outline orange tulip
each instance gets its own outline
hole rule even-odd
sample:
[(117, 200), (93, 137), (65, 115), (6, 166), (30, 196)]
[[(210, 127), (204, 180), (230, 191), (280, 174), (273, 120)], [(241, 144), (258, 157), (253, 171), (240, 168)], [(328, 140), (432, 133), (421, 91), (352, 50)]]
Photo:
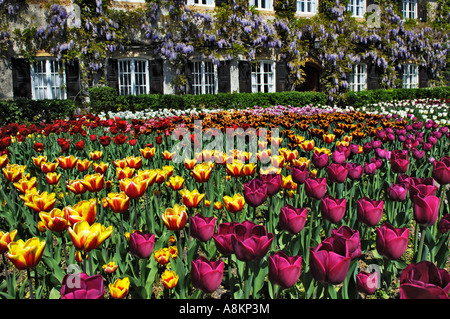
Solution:
[(107, 206), (105, 207), (109, 207), (113, 212), (117, 213), (121, 213), (125, 212), (129, 209), (130, 199), (124, 192), (119, 192), (121, 193), (109, 193), (105, 199)]
[(165, 270), (163, 274), (161, 275), (161, 279), (163, 286), (167, 289), (171, 289), (175, 287), (177, 285), (179, 277), (173, 270)]
[(88, 252), (100, 246), (105, 240), (109, 238), (112, 232), (112, 226), (107, 227), (107, 228), (99, 223), (95, 223), (91, 225), (86, 221), (81, 221), (76, 223), (73, 227), (69, 227), (68, 230), (73, 243), (76, 250), (81, 251)]
[(168, 187), (175, 191), (181, 190), (183, 187), (185, 181), (183, 177), (179, 176), (172, 176), (166, 184)]
[(60, 167), (65, 170), (70, 170), (74, 168), (78, 160), (79, 159), (72, 155), (68, 156), (61, 156), (57, 158), (57, 161)]
[(197, 160), (195, 159), (185, 159), (184, 163), (184, 167), (188, 170), (192, 170), (195, 166), (197, 164)]
[(23, 270), (33, 268), (38, 265), (42, 257), (46, 244), (45, 240), (40, 241), (38, 237), (34, 237), (29, 239), (25, 242), (21, 239), (15, 242), (11, 242), (8, 246), (9, 251), (7, 254), (8, 259), (11, 261), (18, 270)]
[(55, 172), (50, 172), (45, 175), (47, 184), (51, 185), (55, 185), (58, 184), (61, 177), (61, 176), (60, 172), (59, 174)]
[(48, 229), (53, 232), (60, 233), (66, 230), (70, 225), (69, 221), (67, 220), (64, 212), (57, 208), (53, 208), (49, 213), (45, 212), (40, 212), (39, 216), (44, 226)]
[(8, 251), (8, 244), (14, 241), (15, 238), (17, 234), (17, 230), (12, 230), (14, 231), (6, 232), (7, 233), (0, 231), (0, 254), (2, 254)]
[(47, 212), (51, 211), (54, 207), (56, 202), (56, 194), (52, 193), (48, 194), (47, 192), (40, 193), (39, 191), (34, 191), (29, 192), (28, 191), (23, 195), (19, 196), (24, 202), (27, 207), (31, 208), (34, 212), (39, 213), (42, 211)]
[(205, 162), (203, 163), (198, 164), (193, 168), (192, 172), (192, 175), (197, 182), (199, 183), (203, 183), (208, 181), (211, 175), (214, 165), (210, 163)]
[(86, 175), (82, 181), (81, 179), (81, 183), (86, 187), (89, 192), (94, 193), (101, 191), (105, 186), (105, 182), (104, 175), (97, 173), (94, 174)]
[(60, 163), (56, 162), (54, 163), (50, 162), (41, 162), (41, 163), (40, 167), (42, 172), (45, 174), (51, 172), (55, 172)]
[(110, 283), (108, 287), (109, 287), (110, 294), (112, 298), (117, 299), (124, 299), (128, 295), (130, 286), (130, 281), (128, 277), (126, 277), (122, 279), (116, 279), (115, 283)]
[(82, 183), (82, 180), (78, 179), (72, 181), (68, 181), (68, 183), (66, 187), (73, 193), (76, 195), (85, 193), (87, 190), (86, 186)]
[(162, 213), (162, 218), (163, 222), (169, 231), (170, 230), (175, 231), (180, 230), (184, 228), (188, 218), (186, 210), (186, 206), (184, 205), (179, 206), (177, 203), (173, 208), (167, 208), (163, 214)]
[(127, 195), (132, 199), (134, 199), (143, 196), (148, 186), (148, 181), (141, 176), (137, 175), (132, 178), (126, 178), (119, 181), (119, 185), (122, 192), (123, 192)]
[(76, 167), (78, 171), (83, 172), (87, 171), (93, 162), (87, 159), (82, 159), (84, 160), (78, 160), (76, 164)]
[(27, 178), (23, 178), (13, 184), (21, 193), (25, 193), (28, 189), (36, 188), (37, 184), (37, 180), (36, 177), (33, 177), (29, 179)]
[(140, 169), (142, 165), (142, 157), (139, 157), (129, 156), (125, 158), (128, 166), (135, 169)]
[(100, 160), (103, 154), (103, 152), (101, 151), (92, 151), (94, 152), (90, 152), (90, 158), (94, 161)]
[(109, 166), (109, 163), (99, 162), (101, 163), (93, 163), (93, 166), (94, 170), (96, 173), (104, 175), (106, 172)]
[(116, 175), (119, 180), (121, 180), (127, 178), (132, 178), (135, 172), (135, 168), (133, 168), (126, 166), (128, 167), (122, 168), (116, 168)]
[(156, 148), (152, 147), (145, 147), (144, 149), (140, 149), (140, 152), (143, 157), (148, 160), (149, 159), (153, 158), (155, 154)]
[(63, 210), (65, 217), (69, 221), (72, 226), (78, 222), (82, 221), (86, 221), (90, 226), (94, 223), (97, 211), (97, 200), (93, 198), (88, 200), (83, 200), (77, 203), (73, 206), (67, 206), (63, 208)]
[(186, 189), (185, 190), (181, 190), (180, 193), (182, 196), (182, 201), (185, 206), (189, 208), (196, 208), (204, 198), (205, 194), (200, 194), (197, 189), (193, 190), (192, 192)]
[(245, 198), (241, 195), (237, 193), (232, 197), (228, 196), (224, 196), (223, 199), (224, 205), (228, 212), (232, 213), (236, 213), (242, 210), (245, 204)]

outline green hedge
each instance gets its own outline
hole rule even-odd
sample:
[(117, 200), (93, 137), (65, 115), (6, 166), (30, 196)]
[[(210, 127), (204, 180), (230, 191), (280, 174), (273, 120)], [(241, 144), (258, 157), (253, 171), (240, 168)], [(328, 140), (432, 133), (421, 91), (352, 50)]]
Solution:
[(9, 123), (36, 123), (42, 121), (50, 122), (56, 119), (71, 117), (73, 114), (76, 106), (74, 101), (70, 100), (34, 100), (23, 98), (12, 100), (0, 100), (0, 126)]

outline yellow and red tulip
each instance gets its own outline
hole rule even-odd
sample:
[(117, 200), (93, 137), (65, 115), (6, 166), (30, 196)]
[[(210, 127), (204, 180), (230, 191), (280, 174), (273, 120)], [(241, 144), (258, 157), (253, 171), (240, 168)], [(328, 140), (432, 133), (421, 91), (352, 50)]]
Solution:
[(29, 239), (25, 242), (21, 239), (17, 240), (19, 241), (11, 242), (8, 246), (8, 251), (7, 256), (8, 258), (18, 270), (23, 270), (33, 268), (38, 265), (42, 257), (46, 244), (45, 240), (40, 241), (38, 237), (34, 237)]
[(107, 203), (106, 207), (109, 207), (113, 212), (117, 213), (121, 213), (126, 212), (129, 208), (130, 202), (130, 198), (123, 192), (119, 192), (121, 193), (109, 193), (105, 199), (106, 205)]
[(2, 172), (3, 172), (5, 177), (9, 182), (13, 183), (17, 182), (24, 177), (25, 166), (20, 165), (16, 164), (7, 164), (6, 166), (2, 168)]
[(108, 263), (103, 265), (102, 268), (105, 272), (105, 273), (110, 274), (114, 274), (118, 268), (118, 265), (113, 261), (112, 261)]
[(178, 191), (182, 189), (184, 185), (185, 180), (184, 179), (182, 176), (172, 176), (166, 184), (168, 187), (175, 191)]
[(125, 193), (131, 199), (139, 198), (140, 197), (144, 195), (146, 190), (148, 186), (148, 180), (144, 179), (142, 176), (138, 175), (131, 178), (126, 178), (119, 181), (119, 184), (121, 191)]
[(99, 162), (101, 163), (93, 163), (93, 168), (96, 173), (104, 175), (106, 172), (109, 166), (109, 163)]
[(19, 196), (24, 202), (26, 206), (33, 210), (34, 212), (39, 213), (42, 211), (47, 212), (51, 211), (54, 207), (56, 202), (56, 193), (51, 193), (45, 192), (41, 193), (32, 189), (31, 191), (27, 191), (24, 195)]
[(153, 158), (155, 154), (156, 150), (156, 148), (152, 147), (145, 147), (144, 149), (140, 149), (140, 152), (143, 157), (148, 160), (149, 159)]
[(147, 181), (148, 187), (152, 186), (155, 182), (158, 174), (157, 174), (156, 170), (152, 169), (148, 169), (144, 170), (138, 170), (137, 173), (138, 176), (142, 176), (143, 179)]
[(47, 162), (47, 156), (42, 155), (37, 157), (32, 157), (32, 160), (35, 166), (40, 168), (41, 167), (41, 163), (46, 162)]
[(69, 221), (66, 218), (66, 217), (65, 213), (61, 210), (57, 208), (53, 208), (50, 212), (40, 212), (39, 215), (42, 222), (46, 228), (53, 232), (60, 233), (66, 230), (70, 225)]
[(177, 285), (179, 277), (173, 270), (165, 270), (163, 274), (161, 275), (161, 279), (163, 286), (167, 289), (171, 289), (175, 287)]
[(323, 137), (323, 141), (327, 144), (331, 144), (334, 140), (336, 136), (333, 134), (323, 134), (322, 139)]
[(128, 277), (126, 277), (122, 279), (116, 279), (114, 283), (110, 283), (108, 287), (109, 287), (110, 294), (112, 298), (117, 299), (124, 299), (128, 295), (130, 286), (130, 281)]
[(202, 162), (204, 163), (197, 164), (192, 170), (192, 175), (194, 178), (198, 183), (203, 183), (208, 181), (211, 175), (214, 166), (212, 163)]
[(195, 159), (185, 159), (184, 163), (184, 167), (188, 170), (192, 170), (195, 166), (197, 164), (197, 160)]
[(161, 184), (165, 182), (168, 176), (166, 171), (162, 169), (156, 169), (156, 174), (155, 181), (157, 184)]
[(0, 156), (0, 168), (4, 168), (9, 162), (9, 158), (8, 158), (7, 154), (3, 154), (5, 155)]
[(92, 151), (94, 152), (90, 152), (90, 157), (93, 161), (97, 161), (100, 160), (103, 154), (103, 152), (101, 151)]
[(37, 184), (37, 180), (36, 177), (32, 177), (29, 179), (25, 177), (26, 178), (22, 178), (18, 181), (14, 183), (13, 182), (14, 187), (24, 194), (28, 189), (36, 188)]
[(121, 180), (127, 178), (129, 179), (132, 178), (135, 172), (135, 168), (133, 168), (126, 166), (128, 167), (120, 168), (116, 168), (116, 175), (119, 180)]
[(140, 169), (142, 165), (142, 157), (129, 156), (125, 158), (128, 166), (135, 169)]
[(70, 170), (74, 168), (78, 160), (79, 159), (72, 155), (68, 156), (61, 156), (57, 158), (57, 161), (60, 167), (65, 170)]
[(231, 163), (227, 163), (226, 166), (226, 173), (232, 177), (239, 177), (243, 175), (243, 173), (244, 163), (239, 161), (234, 161)]
[[(86, 186), (82, 183), (82, 180), (78, 179), (70, 181), (69, 180), (66, 187), (73, 193), (76, 195), (82, 194), (86, 192), (87, 190)], [(48, 174), (50, 174), (49, 172)]]
[(236, 213), (242, 210), (245, 204), (245, 200), (244, 196), (240, 195), (239, 193), (233, 195), (233, 197), (229, 196), (224, 196), (223, 199), (224, 205), (228, 212), (232, 213)]
[(109, 238), (112, 232), (112, 226), (106, 227), (99, 223), (95, 223), (91, 225), (86, 221), (81, 221), (76, 223), (73, 227), (69, 227), (68, 230), (73, 243), (76, 250), (81, 251), (88, 252), (100, 246), (105, 240)]
[(118, 159), (113, 161), (113, 165), (117, 168), (121, 168), (122, 169), (128, 166), (127, 160), (125, 159)]
[(219, 201), (215, 201), (217, 202), (214, 202), (214, 209), (219, 210), (223, 208), (223, 203)]
[(165, 178), (169, 178), (173, 175), (174, 171), (174, 166), (168, 165), (163, 166), (162, 168), (165, 172), (167, 177)]
[(49, 162), (43, 161), (40, 166), (42, 173), (46, 174), (47, 173), (51, 172), (55, 172), (60, 163), (56, 162)]
[(171, 153), (167, 150), (165, 150), (162, 152), (163, 158), (167, 161), (168, 161), (172, 160), (173, 156), (175, 155)]
[(182, 201), (185, 206), (189, 208), (196, 208), (200, 204), (203, 199), (205, 195), (206, 194), (200, 194), (198, 190), (194, 189), (192, 192), (186, 189), (185, 190), (181, 190), (180, 193), (182, 196)]
[(91, 174), (84, 176), (84, 179), (80, 181), (86, 188), (89, 192), (94, 193), (101, 191), (105, 186), (105, 182), (104, 175), (97, 173), (93, 174)]
[(0, 254), (2, 254), (8, 251), (8, 244), (14, 241), (17, 234), (17, 230), (14, 230), (9, 232), (4, 232), (0, 231)]
[(79, 172), (84, 172), (88, 170), (92, 164), (93, 162), (87, 159), (82, 159), (84, 160), (78, 160), (76, 164), (76, 167)]
[(97, 200), (93, 198), (92, 199), (79, 201), (79, 202), (72, 206), (67, 206), (62, 209), (66, 217), (69, 221), (72, 226), (78, 222), (82, 221), (86, 221), (90, 226), (94, 223), (97, 211)]
[(186, 206), (184, 205), (179, 206), (177, 203), (173, 208), (167, 208), (163, 214), (162, 213), (162, 218), (163, 222), (169, 231), (170, 230), (175, 231), (183, 229), (188, 219)]
[(255, 163), (247, 163), (249, 164), (244, 164), (242, 172), (244, 176), (249, 176), (254, 175), (256, 171), (256, 167), (257, 167)]
[(55, 185), (58, 184), (62, 174), (54, 172), (50, 172), (45, 175), (45, 176), (47, 184), (51, 185)]
[(308, 152), (313, 150), (315, 146), (315, 141), (313, 140), (305, 140), (301, 143), (300, 144), (301, 148), (305, 151)]

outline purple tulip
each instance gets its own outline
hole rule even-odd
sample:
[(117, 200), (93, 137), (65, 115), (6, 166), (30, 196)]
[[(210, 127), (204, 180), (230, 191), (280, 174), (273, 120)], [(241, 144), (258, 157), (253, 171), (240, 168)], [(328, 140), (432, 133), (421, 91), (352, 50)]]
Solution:
[(342, 255), (332, 250), (327, 250), (333, 247), (320, 245), (315, 248), (311, 247), (310, 250), (310, 268), (311, 274), (314, 279), (322, 283), (339, 284), (343, 282), (346, 278), (351, 260), (349, 256)]
[(434, 224), (437, 220), (439, 213), (440, 202), (440, 198), (436, 196), (432, 195), (425, 196), (418, 194), (412, 198), (413, 204), (414, 204), (413, 209), (414, 218), (418, 224), (425, 226), (430, 226)]
[(195, 238), (202, 242), (205, 242), (212, 238), (215, 230), (215, 226), (216, 218), (214, 217), (206, 217), (198, 213), (190, 218), (189, 227), (190, 231), (190, 235)]
[(310, 177), (306, 179), (305, 184), (305, 192), (308, 197), (315, 199), (321, 199), (326, 194), (327, 190), (327, 183), (326, 178), (323, 177), (321, 178)]
[(368, 273), (364, 271), (360, 271), (356, 276), (356, 280), (357, 288), (359, 292), (366, 295), (370, 295), (374, 294), (377, 288), (378, 278), (378, 276), (376, 272), (374, 272)]
[(191, 275), (191, 280), (194, 287), (201, 290), (206, 293), (211, 293), (215, 291), (220, 285), (223, 277), (224, 266), (224, 262), (220, 260), (214, 261), (208, 260), (205, 256), (201, 256), (194, 260), (191, 261), (192, 266)]
[(237, 259), (243, 261), (256, 261), (262, 259), (268, 252), (274, 238), (273, 233), (268, 233), (264, 226), (256, 224), (252, 221), (245, 221), (242, 223), (235, 224), (235, 231), (232, 237), (232, 246)]
[(394, 173), (401, 174), (406, 173), (408, 169), (409, 163), (409, 161), (407, 157), (407, 152), (402, 150), (393, 150), (391, 154), (391, 158), (390, 162), (391, 164), (391, 168)]
[(364, 173), (369, 175), (373, 175), (375, 174), (377, 170), (377, 166), (376, 163), (369, 163), (365, 162), (363, 168), (364, 169)]
[(349, 163), (347, 164), (348, 172), (348, 178), (351, 180), (355, 181), (360, 179), (364, 171), (363, 167), (359, 164), (355, 163)]
[(416, 264), (412, 263), (407, 265), (406, 267), (402, 272), (400, 278), (400, 299), (449, 299), (450, 285), (450, 275), (448, 271), (437, 267), (434, 263), (427, 261), (422, 261)]
[(243, 193), (246, 203), (251, 206), (254, 207), (260, 206), (266, 199), (268, 195), (267, 190), (267, 184), (262, 181), (258, 179), (254, 179), (247, 183), (244, 183), (243, 188)]
[(308, 178), (309, 174), (308, 168), (306, 164), (302, 164), (304, 165), (296, 165), (292, 166), (291, 171), (291, 175), (293, 182), (294, 182), (299, 185), (303, 184), (307, 178)]
[(272, 284), (278, 285), (284, 289), (294, 286), (300, 277), (302, 260), (302, 256), (288, 256), (281, 251), (277, 251), (277, 252), (270, 256), (269, 257), (269, 270), (268, 277)]
[(450, 213), (445, 213), (440, 220), (437, 226), (439, 231), (442, 233), (445, 233), (449, 231), (450, 229)]
[(383, 213), (384, 201), (380, 200), (373, 200), (365, 196), (357, 201), (357, 217), (358, 221), (368, 226), (372, 227), (379, 223), (381, 219)]
[(400, 202), (404, 202), (408, 193), (408, 186), (405, 184), (390, 184), (392, 185), (387, 188), (387, 193), (390, 199), (394, 201)]
[(395, 228), (390, 224), (386, 222), (381, 225), (381, 227), (376, 227), (376, 248), (379, 254), (391, 260), (395, 260), (401, 257), (405, 252), (407, 248), (408, 244), (409, 230), (407, 227), (399, 228)]
[(222, 255), (226, 256), (230, 255), (234, 253), (232, 242), (232, 238), (234, 234), (236, 222), (225, 222), (219, 224), (217, 228), (217, 232), (213, 235), (213, 239), (215, 243), (217, 249)]
[(418, 160), (422, 159), (425, 155), (425, 151), (416, 149), (417, 148), (414, 148), (411, 150), (412, 156), (414, 159)]
[(129, 249), (131, 254), (141, 259), (148, 258), (151, 254), (153, 250), (155, 242), (155, 234), (150, 234), (144, 233), (140, 231), (136, 231), (130, 234), (129, 245)]
[(432, 195), (436, 195), (437, 190), (437, 186), (424, 184), (422, 183), (416, 182), (412, 182), (414, 183), (410, 183), (409, 189), (410, 197), (413, 198), (418, 195), (427, 196)]
[(85, 273), (76, 273), (74, 274), (68, 274), (63, 277), (62, 283), (62, 287), (60, 290), (61, 299), (104, 299), (104, 283), (102, 275), (97, 275), (89, 276)]
[(307, 212), (306, 208), (296, 208), (289, 204), (288, 204), (280, 209), (279, 224), (280, 228), (289, 232), (292, 234), (297, 234), (303, 229), (306, 222)]
[(341, 152), (336, 150), (336, 151), (333, 152), (331, 158), (333, 163), (340, 164), (344, 163), (346, 161), (347, 157), (346, 158), (345, 152)]
[(321, 152), (319, 153), (313, 153), (312, 158), (312, 163), (313, 163), (315, 167), (319, 168), (319, 169), (324, 167), (328, 164), (329, 160), (329, 156), (327, 153)]
[(322, 217), (332, 223), (335, 224), (341, 221), (344, 216), (346, 209), (346, 198), (338, 199), (335, 198), (330, 195), (326, 195), (325, 197), (321, 199), (321, 204), (320, 208)]
[(260, 179), (267, 185), (267, 193), (270, 197), (278, 193), (281, 188), (282, 180), (282, 175), (278, 174), (263, 174), (265, 175), (261, 175)]
[(341, 164), (332, 163), (328, 165), (327, 170), (327, 174), (328, 180), (329, 180), (334, 183), (342, 183), (346, 180), (348, 173), (347, 165)]
[(361, 256), (362, 252), (359, 231), (351, 229), (351, 228), (345, 225), (331, 231), (331, 235), (323, 240), (321, 244), (323, 246), (329, 246), (326, 250), (331, 250), (345, 256), (349, 257), (353, 260)]
[(445, 185), (450, 184), (450, 156), (444, 156), (441, 160), (437, 160), (433, 162), (433, 166), (432, 177), (441, 185)]

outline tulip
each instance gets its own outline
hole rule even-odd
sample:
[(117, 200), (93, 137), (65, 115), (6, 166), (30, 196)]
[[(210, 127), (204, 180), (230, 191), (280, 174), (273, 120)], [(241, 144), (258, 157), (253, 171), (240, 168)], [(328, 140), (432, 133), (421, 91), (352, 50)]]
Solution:
[(44, 240), (40, 241), (40, 238), (35, 237), (28, 239), (25, 243), (21, 238), (17, 241), (8, 244), (8, 248), (9, 252), (6, 254), (8, 258), (18, 270), (23, 270), (33, 268), (37, 266), (41, 259), (46, 245), (46, 241)]
[[(47, 162), (47, 156), (44, 156), (43, 155), (36, 157), (32, 157), (32, 160), (35, 166), (39, 168), (41, 168), (41, 163), (43, 163)], [(1, 163), (1, 156), (0, 159), (0, 168), (4, 167), (7, 163), (2, 166)], [(6, 156), (5, 154), (4, 156)]]
[(355, 275), (356, 279), (357, 288), (359, 292), (365, 295), (370, 295), (374, 294), (377, 288), (378, 278), (378, 276), (376, 272), (368, 273), (364, 271), (360, 271), (356, 276)]
[(344, 216), (346, 209), (346, 198), (338, 199), (334, 198), (330, 195), (326, 195), (325, 197), (321, 199), (321, 207), (320, 205), (322, 217), (332, 223), (336, 224), (340, 222)]
[(335, 138), (335, 135), (333, 134), (323, 134), (323, 141), (327, 144), (329, 144), (333, 142)]
[(206, 293), (211, 293), (215, 291), (220, 285), (223, 277), (224, 266), (224, 262), (220, 260), (216, 261), (209, 261), (205, 256), (201, 256), (194, 260), (191, 261), (192, 266), (191, 269), (191, 280), (194, 287), (201, 290)]
[(62, 156), (57, 158), (58, 166), (65, 170), (70, 170), (74, 168), (75, 167), (78, 160), (79, 159), (72, 155), (68, 156)]
[(331, 229), (331, 235), (322, 241), (321, 245), (324, 247), (327, 247), (327, 250), (331, 250), (342, 255), (350, 257), (352, 261), (353, 260), (361, 256), (362, 253), (361, 248), (361, 243), (360, 238), (359, 231), (351, 229), (350, 227), (344, 225), (336, 229)]
[(245, 199), (242, 195), (238, 194), (236, 194), (232, 197), (228, 196), (224, 196), (223, 199), (224, 205), (228, 212), (235, 214), (243, 209), (243, 208), (245, 204)]
[(62, 287), (60, 291), (61, 299), (104, 299), (104, 287), (103, 278), (101, 275), (97, 275), (89, 276), (85, 273), (76, 273), (74, 274), (68, 274), (63, 277), (62, 283)]
[(342, 152), (337, 150), (333, 152), (331, 156), (332, 162), (338, 164), (343, 164), (346, 160), (347, 158), (345, 152)]
[(144, 149), (140, 149), (140, 152), (143, 157), (148, 160), (149, 159), (153, 158), (155, 154), (156, 150), (156, 148), (152, 147), (145, 147)]
[(310, 177), (305, 180), (305, 192), (308, 197), (318, 200), (325, 196), (325, 195), (327, 191), (327, 182), (325, 177), (320, 178)]
[(130, 281), (128, 277), (126, 277), (122, 279), (116, 279), (115, 283), (110, 283), (108, 287), (109, 287), (110, 294), (112, 298), (117, 299), (125, 299), (129, 292), (130, 282)]
[(205, 242), (212, 238), (215, 230), (215, 226), (216, 218), (214, 217), (206, 217), (199, 213), (190, 218), (189, 227), (190, 231), (190, 235), (194, 238), (202, 242)]
[(278, 251), (269, 257), (269, 268), (268, 279), (272, 282), (270, 283), (278, 285), (284, 289), (289, 288), (295, 285), (295, 284), (299, 279), (301, 271), (302, 257), (300, 256), (287, 256), (283, 251)]
[(86, 175), (82, 181), (81, 179), (81, 183), (86, 187), (88, 191), (92, 193), (96, 193), (102, 190), (105, 186), (105, 182), (104, 175), (96, 173), (94, 174)]
[(408, 187), (404, 184), (390, 184), (392, 185), (387, 188), (387, 193), (390, 199), (394, 201), (401, 202), (405, 202), (408, 191)]
[(116, 177), (120, 180), (127, 178), (129, 179), (132, 178), (135, 172), (135, 169), (127, 166), (128, 167), (120, 168), (116, 168)]
[(76, 250), (80, 251), (89, 252), (94, 249), (100, 246), (105, 240), (109, 238), (112, 232), (112, 226), (107, 227), (107, 228), (99, 223), (95, 223), (91, 225), (86, 221), (81, 221), (74, 224), (73, 228), (69, 226), (68, 231), (73, 243)]
[(126, 194), (130, 199), (135, 199), (143, 196), (148, 186), (148, 180), (144, 179), (142, 176), (138, 175), (131, 178), (126, 178), (119, 181), (120, 190)]
[(312, 156), (312, 161), (315, 167), (320, 168), (322, 168), (328, 165), (329, 159), (329, 155), (326, 153), (322, 152), (318, 153), (314, 152)]
[(223, 203), (219, 201), (214, 202), (214, 206), (213, 204), (215, 210), (221, 210), (223, 207)]
[(57, 208), (54, 208), (48, 213), (44, 211), (39, 214), (41, 220), (46, 228), (53, 232), (60, 233), (64, 231), (70, 226), (70, 222), (67, 220), (64, 212)]
[(403, 151), (395, 150), (391, 152), (391, 158), (390, 162), (391, 164), (391, 168), (394, 173), (402, 174), (407, 172), (409, 161), (407, 157), (407, 153)]
[(217, 232), (213, 235), (213, 239), (215, 243), (217, 249), (222, 255), (226, 256), (230, 255), (234, 253), (234, 251), (232, 243), (232, 239), (235, 229), (236, 222), (226, 222), (224, 223), (220, 223), (217, 228)]
[(51, 185), (55, 185), (58, 184), (61, 177), (61, 174), (59, 174), (55, 172), (50, 172), (45, 175), (47, 184)]
[(332, 163), (327, 166), (327, 172), (328, 180), (329, 180), (334, 183), (341, 183), (345, 182), (346, 179), (348, 174), (348, 170), (346, 165), (340, 164)]
[(42, 211), (48, 212), (52, 210), (56, 203), (55, 193), (48, 194), (47, 192), (40, 193), (39, 190), (35, 192), (26, 192), (25, 195), (21, 195), (19, 196), (24, 202), (26, 206), (32, 209), (35, 213), (39, 213)]
[(78, 171), (83, 172), (87, 171), (93, 162), (88, 160), (89, 159), (85, 159), (81, 160), (78, 160), (76, 164), (76, 167)]
[(413, 210), (414, 218), (419, 225), (426, 226), (430, 226), (434, 224), (437, 220), (439, 214), (440, 202), (441, 201), (439, 197), (432, 195), (424, 196), (420, 194), (412, 197), (413, 205), (414, 203)]
[(102, 268), (105, 272), (105, 273), (110, 274), (110, 275), (115, 273), (117, 271), (118, 267), (118, 265), (113, 261), (112, 261), (108, 263), (103, 265)]
[(33, 177), (29, 179), (25, 177), (23, 177), (18, 181), (14, 183), (13, 182), (13, 186), (22, 193), (26, 193), (27, 190), (31, 189), (36, 188), (37, 184), (37, 180), (36, 177)]
[(49, 162), (42, 162), (40, 166), (41, 171), (45, 174), (51, 172), (55, 172), (57, 167), (59, 166), (58, 162), (53, 163)]
[[(175, 191), (181, 190), (183, 187), (185, 181), (183, 177), (179, 176), (172, 176), (166, 184), (168, 187)], [(155, 176), (156, 178), (156, 175)]]
[(308, 167), (306, 164), (299, 166), (292, 166), (291, 171), (292, 180), (299, 185), (304, 184), (309, 175), (308, 168)]
[[(7, 154), (3, 154), (5, 155), (0, 156), (0, 168), (2, 168), (6, 167), (6, 166), (9, 162), (9, 160)], [(34, 160), (34, 157), (33, 158)]]
[(376, 226), (381, 219), (383, 213), (384, 201), (380, 200), (372, 200), (365, 196), (357, 201), (357, 217), (358, 221), (370, 227)]
[(176, 246), (170, 246), (168, 247), (162, 248), (154, 252), (154, 258), (157, 262), (158, 264), (163, 265), (164, 265), (170, 262), (170, 258), (174, 259), (175, 260), (176, 259), (178, 255), (178, 251)]
[(163, 153), (162, 151), (163, 158), (167, 161), (168, 161), (172, 160), (173, 156), (175, 155), (171, 153), (167, 150), (166, 149)]
[(440, 161), (436, 160), (433, 162), (433, 166), (432, 177), (441, 185), (445, 185), (450, 184), (450, 156), (445, 156), (447, 157), (443, 157)]
[(184, 228), (188, 218), (186, 210), (187, 209), (185, 205), (181, 205), (175, 204), (176, 205), (172, 208), (167, 208), (163, 214), (162, 215), (162, 219), (168, 230), (176, 231)]
[(325, 247), (319, 244), (316, 248), (310, 248), (310, 268), (311, 274), (314, 279), (322, 283), (326, 283), (335, 285), (342, 283), (345, 279), (347, 275), (349, 269), (351, 258), (348, 256), (340, 254), (332, 250), (327, 250), (330, 248), (329, 246)]
[(127, 164), (130, 168), (139, 169), (141, 168), (142, 164), (142, 158), (140, 157), (129, 156), (125, 158)]
[(206, 194), (200, 194), (196, 188), (192, 192), (186, 189), (185, 190), (181, 190), (180, 193), (182, 196), (182, 201), (185, 206), (189, 208), (195, 208), (199, 206), (205, 195)]
[(306, 208), (296, 208), (289, 204), (286, 204), (286, 206), (282, 207), (280, 211), (279, 224), (280, 228), (287, 231), (292, 234), (297, 234), (304, 228), (306, 221), (307, 216), (307, 212)]
[(98, 163), (93, 163), (93, 166), (94, 170), (96, 173), (104, 175), (106, 172), (109, 166), (109, 164), (107, 163), (102, 162)]
[(255, 208), (260, 205), (266, 200), (267, 196), (267, 184), (262, 181), (258, 179), (254, 179), (247, 183), (244, 183), (243, 188), (243, 193), (245, 200), (246, 203), (251, 206)]
[(103, 152), (101, 151), (92, 151), (94, 152), (90, 152), (90, 156), (91, 160), (95, 161), (100, 160), (103, 154)]
[(360, 179), (364, 171), (364, 169), (360, 164), (354, 163), (349, 163), (347, 164), (348, 174), (348, 178), (353, 181), (358, 180)]
[(364, 172), (365, 174), (370, 175), (374, 175), (376, 173), (377, 169), (377, 165), (374, 163), (369, 163), (365, 162), (363, 166)]
[(165, 270), (163, 274), (161, 275), (161, 279), (163, 286), (167, 289), (171, 289), (175, 287), (177, 285), (179, 277), (173, 270)]
[(265, 227), (261, 225), (258, 225), (251, 221), (243, 221), (245, 222), (236, 224), (234, 233), (231, 238), (233, 249), (237, 259), (247, 262), (250, 261), (256, 261), (262, 259), (267, 253), (274, 238), (273, 233), (268, 233)]
[[(78, 180), (69, 181), (67, 185), (66, 185), (69, 190), (76, 195), (82, 194), (86, 192), (87, 190), (86, 186), (80, 181), (82, 180), (76, 179)], [(48, 174), (50, 174), (49, 172)]]
[(262, 174), (260, 178), (267, 186), (267, 195), (272, 196), (278, 193), (281, 188), (282, 179), (282, 175), (278, 174)]
[(285, 176), (282, 175), (281, 185), (281, 189), (282, 188), (286, 190), (296, 189), (297, 188), (297, 184), (293, 182), (292, 177), (291, 175)]
[(450, 285), (450, 273), (445, 269), (438, 268), (434, 263), (427, 261), (422, 261), (416, 264), (412, 263), (408, 264), (401, 274), (400, 279), (400, 299), (449, 299)]
[(23, 178), (24, 176), (24, 171), (25, 167), (15, 164), (7, 164), (6, 166), (2, 168), (2, 172), (3, 172), (5, 177), (9, 182), (13, 183), (17, 182)]
[(448, 232), (450, 229), (450, 214), (448, 213), (447, 213), (443, 215), (439, 222), (437, 226), (439, 231), (443, 234), (444, 233)]
[(17, 234), (17, 230), (14, 230), (10, 232), (4, 232), (0, 231), (0, 254), (3, 254), (7, 252), (8, 250), (8, 244), (14, 241)]
[(387, 223), (383, 223), (381, 226), (376, 228), (376, 248), (379, 254), (391, 260), (395, 260), (401, 257), (407, 249), (408, 243), (409, 230), (407, 227), (399, 228), (394, 228), (391, 224)]
[(71, 226), (74, 226), (76, 222), (85, 221), (90, 225), (94, 223), (97, 211), (97, 199), (90, 199), (88, 200), (84, 200), (80, 201), (73, 206), (66, 206), (63, 210), (65, 214), (65, 218), (70, 221)]
[(121, 213), (125, 212), (129, 209), (130, 199), (124, 192), (120, 192), (118, 193), (109, 193), (105, 199), (106, 205), (106, 207), (109, 207), (113, 212), (117, 213)]
[(155, 242), (155, 234), (147, 234), (140, 231), (136, 231), (130, 234), (129, 243), (129, 249), (131, 254), (141, 259), (145, 259), (149, 257), (153, 250)]
[(191, 172), (194, 179), (199, 183), (204, 183), (208, 181), (211, 175), (214, 165), (210, 163), (204, 162), (199, 164), (198, 164), (193, 168)]

